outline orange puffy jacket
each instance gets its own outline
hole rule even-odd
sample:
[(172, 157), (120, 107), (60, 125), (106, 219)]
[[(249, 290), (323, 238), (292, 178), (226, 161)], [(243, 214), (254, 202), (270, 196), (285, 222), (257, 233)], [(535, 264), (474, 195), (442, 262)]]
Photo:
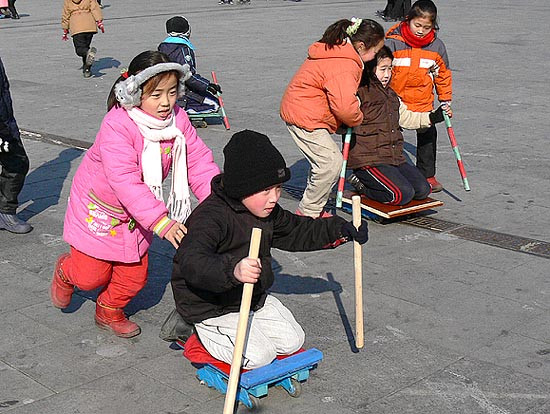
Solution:
[(360, 124), (363, 118), (360, 108), (360, 104), (356, 95), (363, 69), (363, 63), (352, 44), (348, 42), (329, 49), (325, 43), (316, 42), (309, 47), (307, 58), (291, 80), (283, 96), (280, 108), (280, 116), (285, 122), (309, 131), (316, 129), (326, 129), (333, 134), (342, 123), (352, 127)]
[(421, 48), (413, 48), (405, 42), (399, 27), (401, 23), (397, 23), (389, 29), (386, 35), (386, 45), (390, 48), (394, 55), (392, 75), (390, 86), (395, 91), (410, 110), (418, 112), (425, 112), (433, 110), (434, 94), (434, 85), (440, 102), (447, 102), (452, 100), (452, 76), (444, 43), (436, 37), (431, 43)]

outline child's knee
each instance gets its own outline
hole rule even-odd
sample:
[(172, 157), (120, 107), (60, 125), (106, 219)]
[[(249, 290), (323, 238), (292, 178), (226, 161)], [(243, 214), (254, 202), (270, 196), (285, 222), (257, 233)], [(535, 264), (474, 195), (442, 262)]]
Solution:
[(286, 342), (279, 351), (280, 354), (286, 355), (291, 354), (298, 351), (303, 345), (305, 340), (305, 332), (301, 328), (295, 332), (295, 335), (289, 335)]
[(269, 364), (276, 358), (277, 354), (275, 348), (271, 347), (257, 347), (254, 349), (246, 349), (245, 356), (246, 360), (243, 368), (249, 369), (253, 369), (261, 367)]
[(413, 187), (409, 186), (410, 187), (405, 187), (401, 189), (401, 200), (398, 205), (403, 205), (407, 204), (412, 200), (415, 195), (415, 191)]
[(427, 181), (418, 189), (417, 190), (415, 196), (414, 194), (414, 199), (421, 200), (427, 198), (431, 192), (431, 188), (428, 182)]
[(339, 176), (343, 162), (343, 157), (342, 153), (338, 152), (336, 152), (332, 158), (332, 163), (331, 168), (336, 170)]
[(71, 274), (70, 280), (74, 282), (77, 287), (82, 290), (93, 290), (99, 287), (104, 286), (111, 280), (112, 271), (107, 271), (100, 272), (96, 274), (89, 274), (73, 277)]

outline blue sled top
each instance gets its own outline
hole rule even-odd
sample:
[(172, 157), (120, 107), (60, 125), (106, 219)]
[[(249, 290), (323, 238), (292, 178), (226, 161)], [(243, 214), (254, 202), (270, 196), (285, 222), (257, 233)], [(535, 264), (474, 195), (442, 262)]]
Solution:
[(315, 365), (322, 360), (323, 356), (322, 352), (314, 347), (305, 351), (283, 359), (273, 361), (271, 364), (255, 369), (246, 372), (241, 375), (239, 385), (245, 389), (249, 389), (264, 383), (268, 383), (280, 378), (288, 376), (296, 372), (306, 368), (311, 369)]

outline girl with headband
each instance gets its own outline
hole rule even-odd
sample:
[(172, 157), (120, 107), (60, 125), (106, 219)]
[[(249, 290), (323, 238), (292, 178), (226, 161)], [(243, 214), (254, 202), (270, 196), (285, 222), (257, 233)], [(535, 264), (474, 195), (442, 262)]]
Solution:
[(384, 43), (384, 31), (381, 25), (372, 20), (353, 18), (339, 20), (327, 28), (321, 39), (310, 46), (308, 50), (308, 56), (290, 82), (283, 96), (280, 109), (280, 116), (286, 122), (289, 132), (302, 153), (311, 165), (306, 189), (295, 213), (316, 218), (331, 215), (323, 210), (332, 188), (339, 176), (343, 160), (341, 152), (331, 136), (341, 124), (352, 127), (360, 124), (363, 117), (356, 94), (361, 77), (364, 63), (372, 59)]
[[(147, 280), (148, 252), (154, 232), (177, 248), (187, 231), (183, 223), (191, 212), (190, 189), (200, 202), (210, 194), (210, 180), (220, 172), (210, 150), (197, 135), (185, 112), (175, 105), (176, 99), (184, 93), (184, 81), (190, 76), (189, 67), (170, 62), (167, 56), (157, 51), (147, 51), (137, 55), (115, 83), (108, 98), (108, 112), (104, 118), (93, 145), (86, 153), (73, 179), (64, 224), (64, 239), (70, 246), (70, 253), (62, 254), (57, 260), (51, 285), (51, 299), (54, 306), (63, 309), (69, 306), (74, 289), (91, 290), (102, 287), (96, 303), (95, 322), (101, 328), (112, 331), (115, 335), (128, 338), (140, 334), (140, 327), (125, 316), (123, 309), (145, 285)], [(162, 183), (172, 168), (170, 193), (164, 197)]]

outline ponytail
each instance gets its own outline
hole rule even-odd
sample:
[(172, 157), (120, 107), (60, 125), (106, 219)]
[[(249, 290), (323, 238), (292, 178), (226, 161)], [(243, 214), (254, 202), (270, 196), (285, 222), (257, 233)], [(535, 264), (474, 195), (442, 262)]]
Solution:
[(359, 42), (363, 42), (367, 49), (375, 46), (383, 40), (385, 35), (383, 27), (375, 21), (370, 19), (361, 19), (353, 18), (350, 20), (346, 19), (342, 19), (334, 23), (327, 28), (319, 42), (324, 43), (330, 48), (344, 44), (349, 38), (352, 43)]

